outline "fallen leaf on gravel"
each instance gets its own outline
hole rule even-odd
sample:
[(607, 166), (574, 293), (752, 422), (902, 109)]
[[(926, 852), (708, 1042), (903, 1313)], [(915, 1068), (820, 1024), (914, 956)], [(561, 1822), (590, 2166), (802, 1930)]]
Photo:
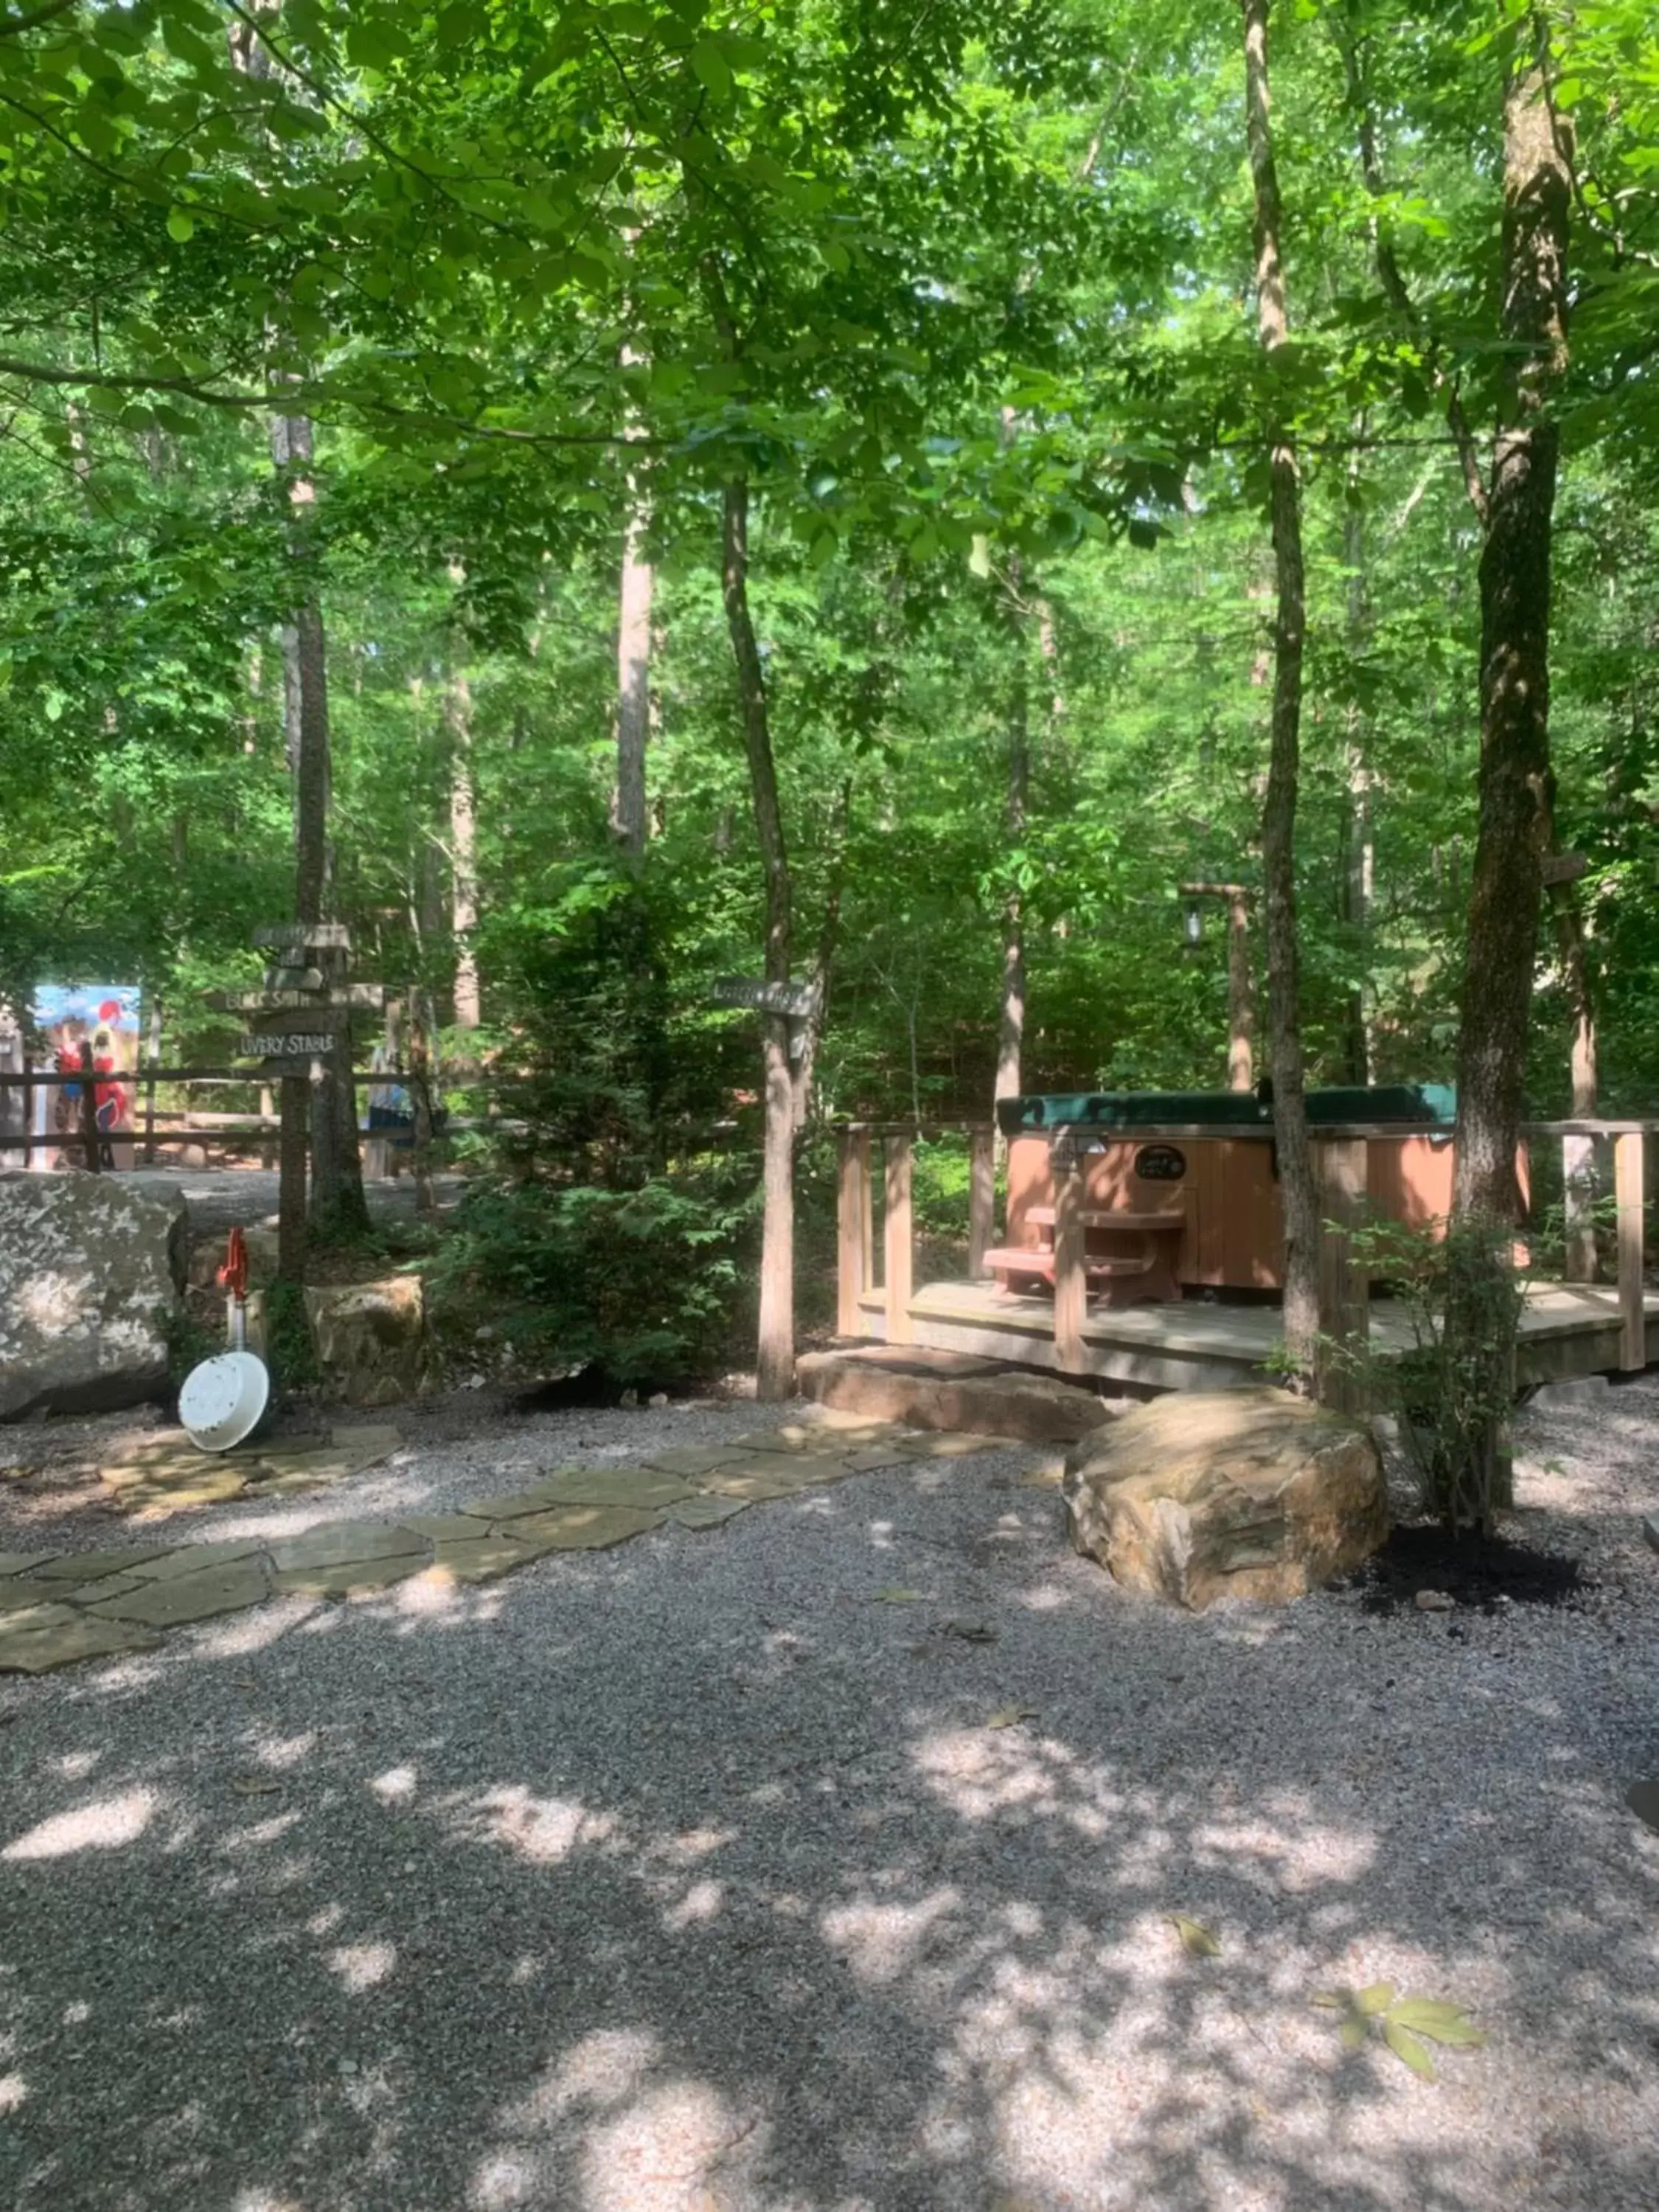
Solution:
[(996, 1710), (986, 1721), (985, 1727), (994, 1729), (1004, 1729), (1015, 1725), (1026, 1719), (1037, 1717), (1038, 1709), (1021, 1705), (1011, 1705)]
[(1431, 2082), (1437, 2079), (1431, 2058), (1425, 2045), (1391, 2018), (1383, 2022), (1383, 2033), (1388, 2045), (1409, 2069), (1424, 2079)]
[(925, 1601), (925, 1594), (915, 1589), (897, 1586), (888, 1586), (875, 1591), (872, 1601), (889, 1604), (900, 1604)]
[(1189, 1954), (1198, 1957), (1214, 1957), (1221, 1955), (1222, 1947), (1215, 1935), (1201, 1923), (1177, 1912), (1164, 1916), (1175, 1928), (1183, 1946)]
[(279, 1793), (281, 1784), (273, 1779), (252, 1777), (234, 1778), (232, 1787), (239, 1794), (246, 1796), (261, 1796)]
[(943, 1624), (943, 1634), (964, 1641), (978, 1644), (990, 1644), (999, 1640), (999, 1631), (985, 1624), (951, 1620)]

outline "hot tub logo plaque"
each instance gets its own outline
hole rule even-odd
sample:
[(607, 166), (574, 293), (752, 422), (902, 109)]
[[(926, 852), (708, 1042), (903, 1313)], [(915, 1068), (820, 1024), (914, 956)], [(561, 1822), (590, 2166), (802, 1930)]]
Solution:
[(1134, 1171), (1137, 1178), (1152, 1182), (1170, 1182), (1181, 1181), (1186, 1175), (1188, 1164), (1185, 1154), (1173, 1145), (1149, 1144), (1140, 1147), (1135, 1155)]

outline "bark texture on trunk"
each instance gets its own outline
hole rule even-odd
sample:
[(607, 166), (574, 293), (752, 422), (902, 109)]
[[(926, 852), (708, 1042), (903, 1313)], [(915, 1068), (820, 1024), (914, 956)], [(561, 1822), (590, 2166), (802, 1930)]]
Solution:
[[(764, 979), (769, 983), (788, 983), (792, 926), (792, 890), (772, 745), (764, 672), (752, 623), (748, 590), (748, 483), (740, 477), (727, 482), (723, 496), (722, 598), (738, 676), (742, 725), (765, 886)], [(764, 1119), (763, 1212), (757, 1385), (760, 1399), (775, 1401), (792, 1395), (794, 1379), (793, 1169), (795, 1113), (787, 1022), (781, 1016), (762, 1015)]]
[[(1018, 1096), (1021, 1091), (1027, 983), (1022, 893), (1017, 883), (1011, 884), (1004, 900), (995, 1100)], [(1006, 823), (1011, 853), (1023, 847), (1026, 831), (1030, 780), (1029, 688), (1019, 616), (1015, 616), (1016, 662), (1009, 706)]]
[[(1313, 1373), (1319, 1324), (1319, 1208), (1307, 1130), (1300, 1022), (1295, 885), (1295, 841), (1305, 613), (1299, 477), (1294, 449), (1277, 422), (1270, 424), (1272, 526), (1277, 580), (1269, 770), (1262, 816), (1263, 900), (1269, 1003), (1268, 1055), (1285, 1230), (1284, 1328), (1287, 1358), (1304, 1380)], [(1288, 337), (1288, 320), (1280, 246), (1282, 217), (1271, 129), (1267, 43), (1268, 0), (1243, 0), (1247, 140), (1255, 198), (1255, 255), (1259, 336), (1269, 361)]]
[[(270, 438), (273, 465), (286, 481), (291, 516), (289, 554), (301, 568), (302, 589), (292, 621), (283, 630), (285, 715), (294, 793), (296, 918), (303, 923), (329, 919), (333, 905), (329, 826), (331, 807), (331, 772), (325, 629), (319, 595), (307, 571), (313, 556), (307, 539), (316, 503), (312, 425), (307, 416), (278, 414), (272, 416)], [(369, 1226), (358, 1141), (349, 1016), (337, 1017), (337, 1044), (312, 1087), (309, 1218), (319, 1228), (362, 1230)], [(318, 963), (331, 983), (344, 981), (346, 963), (339, 953), (327, 953)]]
[(1248, 896), (1242, 889), (1235, 889), (1230, 896), (1228, 911), (1229, 1042), (1228, 1079), (1230, 1091), (1246, 1093), (1254, 1088), (1253, 1033), (1254, 1016), (1249, 948), (1249, 915)]
[(650, 672), (654, 574), (644, 551), (650, 511), (644, 496), (631, 477), (629, 484), (629, 508), (624, 538), (619, 588), (615, 785), (611, 800), (611, 825), (624, 853), (635, 861), (643, 856), (647, 836), (647, 762), (650, 728)]
[(1519, 1205), (1515, 1169), (1550, 801), (1548, 726), (1552, 526), (1559, 434), (1547, 409), (1550, 387), (1565, 364), (1565, 268), (1571, 182), (1552, 120), (1541, 68), (1524, 58), (1513, 69), (1505, 94), (1502, 337), (1517, 362), (1486, 489), (1486, 530), (1479, 570), (1481, 613), (1480, 814), (1472, 879), (1459, 1047), (1455, 1206), (1462, 1215), (1512, 1220)]
[(471, 763), (472, 700), (466, 676), (459, 671), (453, 672), (446, 690), (445, 709), (450, 736), (450, 817), (452, 872), (452, 921), (455, 948), (453, 985), (454, 1020), (458, 1028), (472, 1031), (481, 1024), (481, 989), (473, 934), (477, 921), (477, 879), (476, 793)]

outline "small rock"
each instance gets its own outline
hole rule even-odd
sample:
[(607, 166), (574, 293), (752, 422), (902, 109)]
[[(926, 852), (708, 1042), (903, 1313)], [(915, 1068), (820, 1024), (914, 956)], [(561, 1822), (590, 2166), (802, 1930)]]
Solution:
[(1610, 1387), (1607, 1375), (1596, 1374), (1547, 1382), (1535, 1390), (1530, 1401), (1532, 1407), (1539, 1412), (1553, 1412), (1582, 1405), (1600, 1403), (1607, 1400)]
[(653, 1409), (660, 1409), (667, 1407), (669, 1401), (668, 1395), (665, 1392), (658, 1392), (652, 1395), (647, 1401), (649, 1407)]
[(1643, 1533), (1647, 1542), (1656, 1552), (1659, 1552), (1659, 1516), (1651, 1515), (1644, 1517), (1643, 1523)]
[(464, 1378), (460, 1387), (468, 1390), (477, 1390), (485, 1387), (485, 1376), (480, 1372), (475, 1372)]
[(1430, 1589), (1418, 1590), (1415, 1600), (1416, 1608), (1421, 1612), (1448, 1612), (1455, 1609), (1455, 1601), (1448, 1594)]
[(638, 1391), (631, 1388), (622, 1392), (619, 1402), (620, 1407), (624, 1409), (633, 1409), (637, 1407), (639, 1402)]

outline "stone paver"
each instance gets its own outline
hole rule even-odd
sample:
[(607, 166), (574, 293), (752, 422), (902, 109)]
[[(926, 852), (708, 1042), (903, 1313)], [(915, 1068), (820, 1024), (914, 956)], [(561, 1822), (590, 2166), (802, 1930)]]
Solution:
[(48, 1581), (39, 1576), (14, 1576), (0, 1583), (0, 1616), (26, 1612), (41, 1604), (63, 1602), (65, 1595), (63, 1583)]
[(616, 1506), (561, 1506), (514, 1522), (512, 1532), (516, 1538), (522, 1532), (538, 1540), (549, 1550), (604, 1549), (661, 1525), (663, 1513)]
[(263, 1553), (265, 1547), (258, 1539), (222, 1540), (182, 1546), (148, 1559), (133, 1569), (136, 1578), (142, 1581), (159, 1581), (201, 1571), (210, 1566), (223, 1566)]
[[(671, 1522), (684, 1531), (712, 1531), (756, 1501), (792, 1498), (865, 1471), (998, 1448), (991, 1438), (901, 1431), (895, 1424), (834, 1413), (822, 1423), (790, 1423), (717, 1444), (669, 1448), (640, 1466), (559, 1468), (518, 1491), (474, 1499), (455, 1512), (410, 1516), (403, 1522), (334, 1521), (289, 1538), (0, 1554), (0, 1671), (38, 1672), (79, 1659), (151, 1648), (158, 1632), (254, 1606), (275, 1594), (342, 1599), (367, 1596), (417, 1576), (441, 1586), (483, 1583), (554, 1552), (606, 1549)], [(104, 1478), (139, 1518), (221, 1498), (315, 1487), (384, 1456), (400, 1439), (389, 1427), (337, 1434), (332, 1446), (211, 1458), (166, 1438), (143, 1447)]]
[(644, 1510), (667, 1504), (694, 1496), (693, 1485), (676, 1474), (647, 1468), (605, 1468), (566, 1470), (538, 1486), (539, 1493), (553, 1502), (594, 1505), (625, 1505)]
[(123, 1549), (64, 1554), (36, 1568), (35, 1572), (41, 1579), (81, 1583), (131, 1571), (134, 1568), (167, 1553), (165, 1546), (128, 1547)]
[(667, 1510), (669, 1518), (682, 1527), (692, 1530), (705, 1530), (722, 1524), (738, 1514), (747, 1510), (750, 1501), (745, 1498), (702, 1495), (672, 1504)]
[(745, 1501), (774, 1500), (794, 1496), (831, 1480), (847, 1470), (834, 1463), (816, 1462), (786, 1466), (773, 1462), (732, 1466), (699, 1478), (699, 1487), (704, 1491)]
[(0, 1579), (22, 1573), (37, 1573), (45, 1562), (58, 1555), (50, 1552), (38, 1553), (0, 1552)]
[(652, 1468), (687, 1475), (700, 1475), (729, 1465), (741, 1452), (740, 1443), (713, 1446), (678, 1446), (649, 1452), (647, 1463)]
[(426, 1541), (416, 1533), (399, 1524), (362, 1522), (337, 1522), (312, 1529), (295, 1537), (273, 1540), (266, 1547), (274, 1568), (280, 1573), (356, 1565), (395, 1556), (427, 1553)]
[(425, 1571), (429, 1564), (425, 1547), (398, 1553), (276, 1571), (271, 1583), (276, 1593), (338, 1599), (354, 1598), (373, 1594)]
[(434, 1543), (433, 1565), (424, 1573), (439, 1583), (474, 1583), (487, 1582), (527, 1563), (538, 1555), (541, 1547), (523, 1544), (507, 1535), (500, 1534), (468, 1539), (441, 1540)]
[(270, 1583), (263, 1559), (254, 1558), (155, 1583), (102, 1600), (86, 1609), (90, 1616), (135, 1623), (157, 1629), (182, 1626), (260, 1603), (270, 1593)]
[(45, 1605), (6, 1618), (0, 1625), (0, 1672), (41, 1673), (82, 1659), (113, 1656), (154, 1648), (158, 1639), (140, 1626), (117, 1620), (98, 1620), (67, 1605)]

